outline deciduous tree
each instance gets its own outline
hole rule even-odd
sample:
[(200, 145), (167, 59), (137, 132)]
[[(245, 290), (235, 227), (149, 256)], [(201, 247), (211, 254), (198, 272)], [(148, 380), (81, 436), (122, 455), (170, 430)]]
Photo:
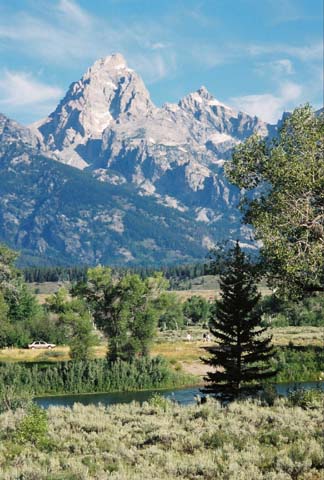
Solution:
[(87, 283), (77, 285), (73, 293), (85, 298), (92, 312), (95, 323), (108, 337), (109, 347), (108, 357), (112, 362), (120, 359), (129, 361), (135, 357), (148, 355), (149, 347), (154, 335), (158, 317), (158, 311), (155, 305), (155, 301), (167, 284), (161, 273), (141, 280), (138, 274), (127, 274), (121, 278), (113, 277), (111, 269), (106, 267), (97, 267), (89, 270)]
[(267, 274), (271, 284), (275, 287), (280, 287), (281, 292), (288, 294), (302, 294), (306, 292), (324, 291), (324, 114), (316, 115), (308, 105), (296, 109), (286, 119), (279, 133), (279, 138), (269, 145), (267, 141), (255, 135), (236, 148), (232, 159), (227, 168), (228, 179), (244, 190), (242, 206), (245, 213), (245, 221), (254, 227), (256, 238), (262, 241), (261, 251)]

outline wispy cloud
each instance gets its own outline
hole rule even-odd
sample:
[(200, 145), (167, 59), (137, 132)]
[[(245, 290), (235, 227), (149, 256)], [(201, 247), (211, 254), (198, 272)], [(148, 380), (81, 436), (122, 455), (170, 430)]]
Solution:
[(275, 123), (281, 116), (283, 111), (288, 111), (297, 104), (302, 101), (303, 89), (301, 85), (291, 82), (286, 82), (281, 84), (276, 94), (267, 93), (234, 97), (230, 98), (230, 103), (235, 107), (252, 115), (258, 116), (265, 121), (272, 123)]
[[(257, 58), (275, 55), (287, 59), (296, 58), (305, 62), (317, 61), (323, 57), (322, 41), (307, 45), (263, 44), (240, 44), (221, 41), (215, 46), (214, 41), (204, 43), (195, 39), (187, 44), (172, 30), (177, 28), (167, 15), (163, 19), (146, 21), (135, 20), (124, 23), (90, 14), (85, 8), (81, 8), (76, 0), (55, 0), (45, 3), (47, 7), (32, 14), (25, 11), (12, 11), (8, 9), (0, 18), (0, 40), (6, 48), (12, 48), (28, 56), (50, 61), (54, 64), (67, 66), (79, 61), (90, 62), (101, 56), (104, 56), (114, 51), (119, 51), (131, 60), (138, 54), (146, 53), (153, 61), (149, 77), (160, 79), (163, 70), (165, 76), (179, 64), (188, 64), (192, 61), (211, 69), (226, 63), (239, 61), (244, 57)], [(182, 14), (188, 16), (201, 25), (207, 24), (209, 29), (211, 20), (206, 13), (203, 2), (199, 2), (194, 9), (185, 9)], [(156, 75), (153, 71), (156, 65), (160, 65), (160, 75)], [(144, 75), (150, 70), (146, 64)], [(287, 0), (287, 12), (291, 2)], [(169, 38), (175, 39), (171, 44)], [(165, 68), (161, 68), (162, 62)]]
[(144, 53), (137, 53), (133, 54), (130, 64), (136, 71), (140, 71), (145, 78), (147, 84), (151, 84), (156, 82), (168, 76), (176, 67), (176, 59), (171, 51), (167, 57), (160, 53), (156, 52), (146, 52)]
[(191, 48), (191, 54), (195, 61), (208, 68), (213, 68), (226, 63), (234, 63), (244, 58), (255, 60), (259, 62), (261, 57), (263, 65), (272, 63), (273, 69), (284, 71), (288, 74), (293, 73), (293, 61), (295, 59), (308, 64), (316, 62), (322, 62), (323, 56), (323, 43), (320, 41), (315, 42), (298, 46), (286, 44), (256, 44), (252, 44), (220, 43), (216, 46), (207, 43), (203, 44), (198, 43)]
[(292, 60), (287, 59), (280, 59), (267, 62), (261, 62), (256, 65), (255, 71), (259, 74), (263, 76), (271, 74), (275, 79), (279, 77), (286, 76), (292, 76), (295, 72)]
[(91, 62), (102, 56), (117, 52), (123, 53), (127, 59), (131, 59), (132, 64), (137, 63), (139, 56), (147, 51), (147, 62), (142, 61), (138, 63), (143, 66), (142, 74), (147, 76), (146, 80), (151, 82), (160, 79), (168, 73), (175, 66), (173, 51), (170, 43), (156, 38), (163, 35), (163, 30), (158, 25), (147, 22), (144, 29), (142, 25), (128, 23), (127, 25), (93, 16), (79, 6), (74, 0), (61, 0), (49, 5), (48, 10), (41, 13), (31, 15), (24, 11), (12, 13), (7, 12), (6, 17), (0, 18), (0, 40), (5, 41), (6, 48), (10, 46), (28, 56), (50, 61), (54, 64), (67, 67), (74, 62)]
[(93, 20), (91, 16), (76, 3), (72, 0), (60, 0), (57, 8), (60, 13), (61, 11), (67, 21), (68, 20), (79, 25), (83, 25), (85, 28), (91, 25)]
[(168, 48), (172, 45), (170, 43), (160, 42), (155, 42), (154, 44), (153, 42), (151, 46), (152, 50), (158, 50)]
[[(250, 71), (252, 80), (267, 86), (257, 95), (236, 96), (237, 101), (251, 111), (260, 112), (262, 101), (269, 106), (261, 111), (265, 119), (273, 119), (281, 105), (285, 104), (284, 84), (303, 84), (303, 90), (316, 91), (317, 85), (307, 87), (306, 73), (322, 65), (323, 49), (321, 40), (306, 43), (302, 36), (290, 44), (278, 40), (259, 43), (240, 42), (239, 33), (228, 31), (217, 11), (210, 15), (209, 2), (204, 0), (167, 2), (169, 5), (158, 18), (154, 15), (128, 16), (125, 22), (125, 14), (109, 17), (105, 8), (105, 15), (100, 16), (101, 7), (88, 8), (89, 2), (74, 0), (26, 0), (26, 2), (2, 2), (0, 9), (0, 56), (4, 51), (13, 53), (13, 58), (19, 58), (14, 69), (22, 70), (31, 64), (37, 70), (44, 66), (42, 78), (51, 73), (52, 77), (64, 70), (61, 81), (74, 80), (76, 72), (81, 72), (96, 59), (117, 52), (122, 53), (131, 67), (142, 75), (146, 84), (157, 84), (154, 89), (163, 88), (162, 80), (168, 77), (173, 85), (178, 75), (180, 85), (173, 86), (173, 93), (180, 92), (186, 78), (192, 73), (198, 85), (216, 77), (214, 70), (220, 71), (223, 65), (231, 71), (231, 63)], [(294, 8), (294, 0), (263, 0), (270, 7), (274, 4), (273, 18), (281, 12), (286, 21), (291, 21), (302, 13)], [(36, 77), (19, 73), (20, 77), (29, 82), (39, 82)], [(111, 4), (119, 5), (120, 0), (110, 0)], [(318, 77), (313, 75), (314, 83), (318, 82)], [(44, 87), (57, 89), (42, 83)], [(6, 98), (15, 98), (13, 93)]]
[(192, 46), (194, 47), (191, 50), (191, 55), (194, 61), (203, 66), (209, 68), (214, 68), (218, 66), (226, 63), (231, 62), (236, 58), (238, 54), (237, 50), (231, 47), (227, 46), (219, 46), (217, 47), (206, 44), (200, 44)]
[(285, 44), (256, 44), (246, 45), (244, 48), (247, 54), (254, 56), (258, 56), (272, 54), (286, 55), (297, 58), (299, 60), (308, 62), (313, 61), (322, 61), (323, 57), (323, 44), (321, 40), (317, 42), (310, 43), (306, 45), (296, 46)]
[(12, 108), (19, 109), (32, 106), (37, 109), (38, 112), (48, 113), (48, 109), (49, 105), (54, 106), (59, 99), (63, 95), (63, 91), (58, 87), (45, 84), (36, 79), (30, 74), (22, 72), (15, 72), (7, 70), (1, 72), (0, 81), (0, 106), (5, 107), (9, 112)]

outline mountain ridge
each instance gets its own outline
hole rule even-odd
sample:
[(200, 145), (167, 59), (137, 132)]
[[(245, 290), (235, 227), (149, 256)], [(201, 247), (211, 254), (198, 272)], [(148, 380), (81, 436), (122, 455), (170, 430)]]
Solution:
[(233, 147), (256, 131), (264, 136), (273, 135), (276, 128), (242, 112), (238, 112), (216, 100), (204, 86), (185, 96), (176, 104), (166, 103), (160, 108), (154, 105), (140, 76), (127, 66), (125, 59), (118, 53), (105, 58), (97, 60), (77, 82), (72, 83), (56, 110), (44, 120), (33, 125), (32, 129), (45, 152), (57, 160), (88, 171), (100, 181), (116, 184), (130, 183), (138, 189), (139, 195), (154, 197), (159, 203), (183, 211), (194, 210), (194, 220), (199, 221), (224, 223), (224, 217), (234, 216), (233, 205), (238, 203), (238, 192), (226, 180), (223, 173), (223, 164), (230, 157)]
[[(3, 220), (0, 238), (23, 250), (28, 258), (52, 260), (61, 256), (66, 265), (70, 256), (72, 263), (127, 263), (191, 261), (202, 258), (217, 241), (240, 238), (248, 248), (255, 248), (250, 230), (241, 224), (241, 217), (237, 207), (240, 192), (225, 179), (223, 165), (230, 158), (233, 147), (256, 131), (263, 136), (273, 136), (278, 128), (243, 112), (238, 112), (219, 101), (203, 86), (180, 99), (177, 104), (166, 103), (161, 107), (155, 106), (140, 76), (127, 66), (125, 59), (118, 53), (96, 61), (78, 81), (72, 83), (57, 107), (49, 116), (27, 128), (0, 116), (0, 191), (5, 193), (0, 204), (0, 216)], [(16, 184), (34, 184), (38, 188), (21, 189)], [(64, 184), (70, 184), (73, 198), (68, 197)], [(40, 207), (40, 201), (48, 196), (47, 209)], [(11, 195), (4, 183), (5, 178), (13, 190)], [(52, 186), (49, 171), (58, 180)], [(19, 212), (18, 202), (29, 207)], [(60, 192), (64, 192), (65, 206), (60, 199)], [(105, 205), (101, 201), (99, 192), (102, 192)]]
[(115, 264), (171, 263), (192, 261), (196, 256), (204, 256), (205, 249), (201, 244), (200, 238), (208, 235), (208, 229), (203, 225), (199, 226), (192, 224), (190, 216), (185, 213), (178, 215), (177, 211), (157, 204), (154, 199), (141, 198), (131, 185), (117, 186), (100, 182), (86, 173), (45, 156), (36, 148), (29, 146), (20, 139), (15, 142), (1, 142), (0, 147), (0, 241), (22, 252), (21, 265), (56, 264), (60, 265), (108, 263)]

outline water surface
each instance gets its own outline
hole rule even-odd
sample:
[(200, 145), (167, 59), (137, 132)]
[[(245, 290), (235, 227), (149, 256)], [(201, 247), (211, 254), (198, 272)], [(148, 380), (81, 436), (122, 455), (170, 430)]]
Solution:
[[(80, 403), (84, 405), (99, 405), (97, 404), (110, 405), (128, 403), (135, 401), (142, 403), (150, 399), (153, 395), (157, 393), (165, 397), (173, 400), (182, 405), (187, 405), (195, 402), (195, 395), (201, 395), (199, 387), (189, 387), (191, 388), (179, 389), (157, 390), (151, 390), (138, 392), (119, 392), (111, 393), (89, 394), (84, 394), (57, 396), (46, 396), (35, 399), (37, 404), (45, 408), (52, 406), (57, 406), (72, 407), (74, 403)], [(279, 395), (287, 395), (288, 391), (295, 388), (299, 388), (310, 389), (319, 388), (324, 391), (324, 381), (320, 382), (285, 383), (274, 385)]]

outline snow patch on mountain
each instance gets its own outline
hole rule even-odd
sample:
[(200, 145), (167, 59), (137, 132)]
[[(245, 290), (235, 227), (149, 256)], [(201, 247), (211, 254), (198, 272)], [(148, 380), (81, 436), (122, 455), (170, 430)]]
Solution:
[(165, 103), (160, 109), (154, 105), (140, 76), (128, 66), (123, 56), (117, 53), (96, 61), (77, 82), (73, 83), (56, 109), (45, 119), (32, 126), (33, 134), (43, 149), (57, 160), (81, 169), (85, 169), (101, 181), (117, 185), (128, 183), (136, 187), (139, 196), (151, 196), (164, 205), (191, 215), (192, 221), (220, 225), (225, 217), (229, 223), (235, 223), (239, 216), (237, 208), (238, 200), (238, 191), (226, 181), (222, 166), (231, 156), (233, 147), (243, 141), (254, 132), (266, 136), (275, 128), (257, 118), (235, 110), (216, 99), (204, 86), (185, 96), (177, 104)]

